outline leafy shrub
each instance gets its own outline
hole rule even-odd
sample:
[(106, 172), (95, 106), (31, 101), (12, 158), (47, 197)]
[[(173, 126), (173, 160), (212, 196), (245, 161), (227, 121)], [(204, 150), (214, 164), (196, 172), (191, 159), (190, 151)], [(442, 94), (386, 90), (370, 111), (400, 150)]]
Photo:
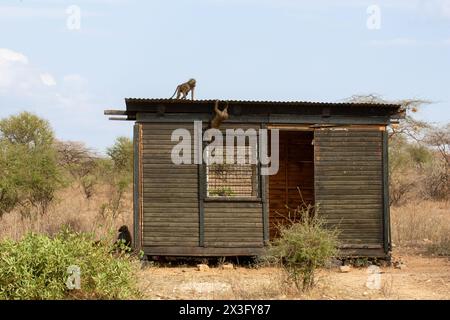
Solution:
[(126, 137), (118, 137), (115, 142), (114, 145), (108, 148), (107, 151), (108, 156), (113, 160), (115, 168), (119, 170), (127, 171), (128, 172), (132, 172), (133, 168), (133, 158), (134, 154), (133, 147), (133, 142), (130, 138)]
[(90, 199), (93, 195), (95, 190), (95, 186), (97, 185), (98, 181), (97, 176), (96, 176), (92, 174), (91, 174), (83, 176), (80, 180), (80, 184), (81, 186), (86, 199)]
[(338, 252), (337, 248), (338, 244), (337, 238), (338, 234), (336, 230), (326, 228), (323, 220), (315, 214), (312, 214), (312, 206), (300, 207), (300, 212), (301, 220), (291, 220), (296, 222), (280, 226), (280, 236), (272, 244), (269, 248), (265, 258), (269, 261), (281, 264), (288, 276), (288, 279), (294, 283), (297, 289), (308, 290), (314, 286), (314, 277), (316, 269), (325, 265), (329, 262), (331, 258), (337, 256)]
[[(133, 298), (138, 295), (135, 279), (136, 266), (128, 254), (113, 254), (110, 246), (105, 241), (95, 242), (92, 236), (88, 234), (77, 234), (64, 229), (53, 238), (43, 235), (29, 234), (20, 241), (16, 242), (9, 240), (0, 241), (0, 299), (69, 299), (73, 298), (90, 299), (124, 299)], [(69, 290), (66, 284), (69, 275), (68, 266), (78, 266), (81, 271), (81, 289)]]
[(416, 188), (419, 183), (417, 176), (418, 171), (426, 160), (427, 156), (426, 152), (419, 147), (408, 143), (406, 139), (402, 136), (393, 136), (389, 144), (389, 177), (390, 205), (401, 205), (407, 202), (412, 195), (412, 191)]
[(0, 120), (0, 137), (14, 144), (25, 145), (30, 148), (41, 147), (46, 147), (52, 145), (55, 137), (48, 121), (44, 120), (33, 114), (28, 112), (21, 112), (23, 113)]
[(419, 198), (426, 200), (430, 199), (435, 200), (447, 200), (450, 193), (450, 125), (442, 126), (437, 126), (417, 121), (407, 116), (405, 121), (400, 126), (399, 130), (391, 128), (389, 147), (389, 171), (390, 183), (389, 187), (391, 204), (395, 206), (403, 205), (411, 200)]
[(18, 207), (20, 212), (28, 216), (32, 209), (39, 209), (43, 215), (53, 199), (56, 191), (62, 182), (60, 172), (57, 166), (56, 152), (53, 146), (53, 133), (47, 121), (25, 112), (15, 116), (0, 120), (0, 216)]

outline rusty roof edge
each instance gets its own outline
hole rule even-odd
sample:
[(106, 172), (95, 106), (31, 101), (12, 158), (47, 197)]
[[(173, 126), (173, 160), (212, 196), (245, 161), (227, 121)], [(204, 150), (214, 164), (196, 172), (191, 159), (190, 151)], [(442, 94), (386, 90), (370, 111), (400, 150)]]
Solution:
[(397, 108), (401, 108), (401, 104), (390, 103), (372, 102), (330, 102), (308, 101), (281, 101), (259, 100), (243, 100), (209, 99), (194, 100), (170, 99), (166, 98), (162, 99), (156, 98), (125, 98), (126, 104), (141, 103), (179, 103), (183, 104), (206, 103), (213, 103), (218, 100), (224, 102), (235, 104), (243, 104), (264, 105), (268, 104), (281, 105), (305, 105), (328, 106), (363, 106), (368, 107), (373, 106), (382, 107)]
[(127, 111), (125, 110), (116, 110), (106, 109), (108, 110), (104, 110), (104, 115), (127, 115)]

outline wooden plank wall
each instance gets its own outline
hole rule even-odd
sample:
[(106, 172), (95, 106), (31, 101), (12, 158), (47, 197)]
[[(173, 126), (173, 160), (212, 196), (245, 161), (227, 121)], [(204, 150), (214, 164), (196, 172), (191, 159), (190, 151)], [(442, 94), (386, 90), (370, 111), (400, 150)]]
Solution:
[(382, 131), (377, 127), (373, 129), (354, 129), (342, 130), (324, 129), (315, 131), (315, 186), (316, 202), (319, 206), (320, 214), (325, 218), (328, 225), (338, 227), (341, 231), (340, 238), (345, 246), (352, 248), (382, 248), (383, 242), (383, 216)]
[(133, 245), (135, 250), (140, 250), (142, 246), (142, 230), (141, 219), (142, 221), (141, 212), (141, 186), (140, 182), (141, 170), (141, 124), (135, 124), (134, 127), (133, 152), (133, 163), (134, 167), (133, 174), (133, 240), (134, 238)]
[[(204, 243), (205, 247), (228, 248), (226, 247), (245, 248), (260, 247), (264, 246), (263, 217), (262, 200), (254, 202), (250, 201), (241, 201), (229, 199), (225, 201), (204, 201)], [(245, 131), (250, 128), (254, 128), (258, 134), (259, 124), (225, 123), (221, 124), (221, 130), (225, 135), (226, 129), (235, 129), (240, 128)], [(224, 135), (224, 144), (226, 139)]]
[(171, 160), (171, 149), (179, 142), (171, 142), (171, 132), (178, 128), (185, 128), (191, 132), (192, 140), (194, 136), (192, 123), (170, 123), (164, 124), (142, 123), (142, 152), (143, 182), (143, 246), (166, 246), (191, 247), (199, 245), (199, 219), (198, 196), (198, 165), (192, 164), (174, 165)]
[(204, 242), (206, 247), (263, 247), (263, 227), (262, 204), (255, 202), (243, 202), (225, 201), (217, 202), (205, 202), (205, 237)]

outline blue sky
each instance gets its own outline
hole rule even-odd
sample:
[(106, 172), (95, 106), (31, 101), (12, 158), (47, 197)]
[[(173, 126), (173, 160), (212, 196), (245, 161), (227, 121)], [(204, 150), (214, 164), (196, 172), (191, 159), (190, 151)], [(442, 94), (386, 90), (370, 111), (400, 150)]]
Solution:
[[(49, 120), (59, 139), (81, 141), (101, 152), (119, 135), (132, 135), (132, 123), (108, 121), (103, 109), (124, 109), (124, 97), (166, 98), (171, 96), (177, 84), (193, 77), (197, 79), (196, 99), (240, 99), (338, 101), (356, 94), (376, 93), (387, 99), (420, 98), (435, 101), (433, 105), (421, 109), (416, 118), (441, 123), (450, 122), (450, 0), (343, 0), (339, 1), (327, 0), (306, 1), (292, 0), (171, 0), (162, 1), (88, 0), (78, 1), (48, 0), (0, 0), (0, 118), (25, 110), (32, 111)], [(80, 29), (70, 30), (66, 24), (72, 16), (66, 11), (73, 4), (81, 10)], [(377, 5), (380, 10), (380, 29), (369, 29), (366, 24), (373, 12), (366, 11), (370, 5)]]

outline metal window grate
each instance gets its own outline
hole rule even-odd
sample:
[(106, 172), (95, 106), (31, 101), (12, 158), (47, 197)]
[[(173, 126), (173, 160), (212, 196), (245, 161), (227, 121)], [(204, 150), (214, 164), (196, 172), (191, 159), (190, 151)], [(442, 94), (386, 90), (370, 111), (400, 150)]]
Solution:
[(215, 163), (206, 165), (207, 191), (207, 197), (258, 197), (258, 179), (257, 164), (250, 163), (251, 153), (252, 148), (246, 147), (234, 147), (234, 160), (229, 163), (226, 160), (225, 148), (223, 154), (224, 163)]

